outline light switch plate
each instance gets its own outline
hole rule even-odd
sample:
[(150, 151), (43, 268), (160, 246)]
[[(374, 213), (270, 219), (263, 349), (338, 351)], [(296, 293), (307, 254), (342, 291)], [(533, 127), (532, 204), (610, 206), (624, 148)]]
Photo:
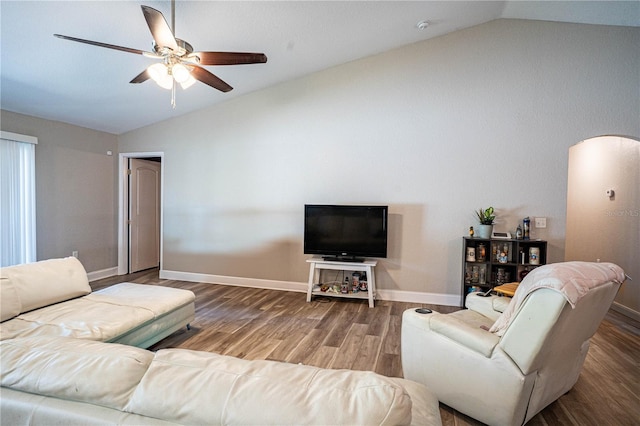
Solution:
[(536, 217), (535, 220), (535, 227), (538, 228), (546, 228), (546, 217)]

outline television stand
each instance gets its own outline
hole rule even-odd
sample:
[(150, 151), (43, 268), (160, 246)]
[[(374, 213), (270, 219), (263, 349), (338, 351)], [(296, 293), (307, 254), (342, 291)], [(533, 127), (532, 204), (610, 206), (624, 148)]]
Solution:
[[(376, 260), (364, 260), (360, 262), (349, 261), (327, 260), (317, 257), (306, 260), (310, 265), (309, 278), (306, 302), (310, 302), (313, 295), (319, 296), (349, 298), (358, 299), (367, 299), (369, 307), (373, 309), (376, 291), (374, 267), (378, 264)], [(315, 288), (318, 284), (320, 272), (322, 269), (365, 272), (367, 276), (367, 284), (368, 290), (355, 293), (337, 293), (323, 292)]]

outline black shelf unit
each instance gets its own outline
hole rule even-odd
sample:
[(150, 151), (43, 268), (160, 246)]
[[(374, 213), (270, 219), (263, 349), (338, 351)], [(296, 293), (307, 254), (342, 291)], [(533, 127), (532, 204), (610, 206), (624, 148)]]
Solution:
[[(503, 239), (489, 239), (470, 237), (463, 237), (462, 264), (462, 282), (463, 300), (467, 293), (478, 290), (485, 291), (496, 286), (512, 282), (518, 282), (531, 270), (547, 263), (547, 242), (543, 240)], [(467, 256), (468, 250), (471, 246), (475, 252), (475, 261), (468, 260)], [(532, 259), (535, 255), (536, 250), (538, 260)], [(484, 258), (481, 257), (484, 250)]]

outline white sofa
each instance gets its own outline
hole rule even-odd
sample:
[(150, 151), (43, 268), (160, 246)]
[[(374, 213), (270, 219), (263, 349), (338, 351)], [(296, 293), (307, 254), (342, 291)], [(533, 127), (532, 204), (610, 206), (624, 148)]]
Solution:
[(541, 266), (526, 276), (518, 288), (513, 299), (496, 297), (482, 298), (476, 293), (469, 294), (466, 299), (467, 309), (448, 314), (420, 314), (412, 310), (404, 311), (402, 323), (402, 360), (404, 377), (425, 384), (443, 403), (484, 423), (492, 425), (523, 425), (543, 409), (572, 388), (578, 379), (589, 348), (589, 342), (610, 307), (625, 276), (622, 268), (610, 263), (566, 262)]
[(92, 293), (85, 269), (75, 257), (54, 259), (9, 267), (0, 268), (0, 340), (32, 336), (68, 336), (83, 339), (121, 343), (146, 348), (192, 322), (195, 314), (194, 293), (187, 290), (131, 283), (122, 283)]
[(335, 370), (271, 361), (250, 361), (211, 353), (167, 348), (155, 353), (135, 347), (62, 337), (33, 337), (0, 341), (0, 406), (2, 422), (13, 426), (114, 424), (137, 425), (161, 425), (174, 424), (197, 425), (441, 425), (438, 401), (423, 385), (403, 379), (390, 378), (366, 371)]
[(356, 425), (441, 425), (438, 400), (423, 385), (405, 379), (384, 377), (373, 372), (323, 369), (314, 367), (268, 361), (250, 361), (209, 353), (167, 348), (154, 353), (139, 347), (147, 347), (194, 319), (194, 296), (192, 292), (177, 289), (128, 283), (120, 284), (92, 293), (83, 267), (76, 258), (67, 258), (39, 262), (1, 269), (0, 409), (2, 422), (13, 426), (114, 424), (135, 425), (209, 425), (214, 424), (237, 425)]

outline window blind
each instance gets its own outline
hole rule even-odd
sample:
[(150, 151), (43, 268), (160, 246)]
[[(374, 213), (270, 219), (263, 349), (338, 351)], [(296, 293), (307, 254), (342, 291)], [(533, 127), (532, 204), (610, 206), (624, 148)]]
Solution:
[(36, 261), (36, 210), (35, 187), (35, 147), (37, 143), (37, 138), (3, 131), (0, 134), (0, 266), (7, 266)]

